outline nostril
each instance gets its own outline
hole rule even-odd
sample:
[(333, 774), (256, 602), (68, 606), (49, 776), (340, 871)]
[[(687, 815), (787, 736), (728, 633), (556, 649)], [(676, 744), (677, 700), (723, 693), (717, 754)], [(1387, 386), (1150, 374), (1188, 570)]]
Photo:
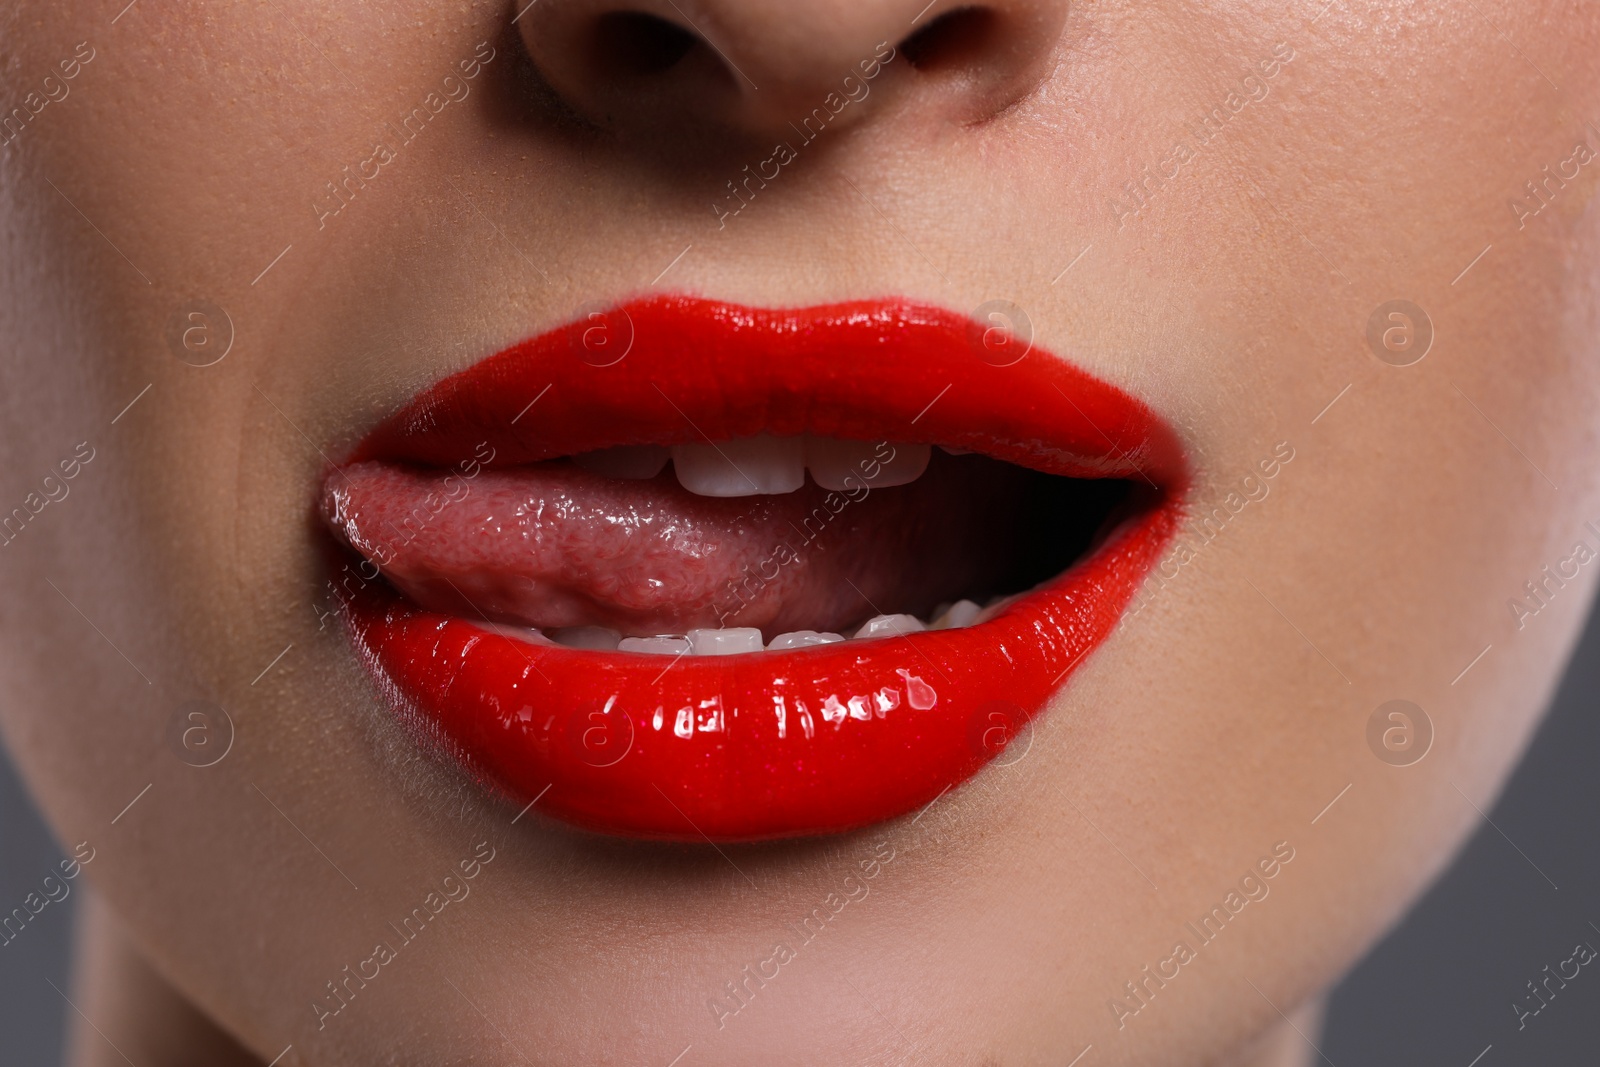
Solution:
[[(956, 123), (977, 123), (1006, 111), (1044, 81), (1065, 29), (1070, 0), (900, 0), (877, 2), (858, 0), (517, 0), (517, 28), (547, 109), (560, 116), (672, 155), (734, 150), (726, 135), (762, 140), (796, 125), (796, 116), (814, 115), (819, 105), (844, 123), (914, 107)], [(843, 101), (864, 97), (869, 80), (892, 59), (896, 60), (883, 97), (871, 107), (842, 111)]]
[(697, 36), (666, 20), (643, 12), (607, 12), (595, 21), (592, 44), (594, 60), (599, 68), (612, 75), (649, 76), (663, 73), (677, 65), (700, 42)]
[(974, 66), (982, 62), (993, 41), (998, 21), (994, 12), (986, 8), (967, 6), (946, 12), (902, 41), (899, 50), (913, 68), (930, 73)]

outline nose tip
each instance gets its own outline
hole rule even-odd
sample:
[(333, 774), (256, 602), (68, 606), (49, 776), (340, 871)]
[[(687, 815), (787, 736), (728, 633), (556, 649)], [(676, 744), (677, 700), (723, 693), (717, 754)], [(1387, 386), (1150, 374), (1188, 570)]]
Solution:
[(966, 5), (946, 0), (586, 0), (536, 0), (516, 20), (534, 65), (567, 106), (600, 127), (647, 129), (660, 135), (691, 126), (719, 126), (741, 134), (761, 134), (788, 126), (819, 108), (852, 122), (845, 100), (863, 98), (881, 72), (893, 68), (896, 88), (921, 107), (964, 120), (983, 119), (1028, 92), (1043, 74), (1044, 61), (1061, 34), (1067, 7), (1065, 0), (992, 0)]

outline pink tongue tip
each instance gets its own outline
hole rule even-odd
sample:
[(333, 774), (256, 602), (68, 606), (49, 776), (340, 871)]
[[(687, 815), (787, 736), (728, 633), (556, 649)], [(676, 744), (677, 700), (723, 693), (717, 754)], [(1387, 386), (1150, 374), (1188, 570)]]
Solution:
[(957, 516), (995, 516), (1009, 479), (995, 473), (1019, 469), (946, 457), (912, 485), (852, 493), (821, 490), (812, 483), (790, 494), (719, 499), (697, 496), (679, 487), (670, 470), (648, 481), (610, 479), (562, 461), (467, 475), (379, 462), (354, 463), (329, 479), (321, 506), (326, 523), (353, 549), (375, 562), (391, 583), (421, 607), (469, 618), (545, 629), (603, 627), (634, 635), (679, 634), (701, 628), (756, 627), (771, 635), (802, 629), (841, 632), (881, 610), (925, 614), (936, 602), (956, 599), (994, 573), (1004, 555), (996, 533), (1006, 523), (960, 521)]

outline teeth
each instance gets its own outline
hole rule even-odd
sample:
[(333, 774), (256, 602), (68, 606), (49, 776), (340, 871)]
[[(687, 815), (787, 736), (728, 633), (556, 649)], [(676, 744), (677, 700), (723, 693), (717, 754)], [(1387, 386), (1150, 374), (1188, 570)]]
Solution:
[(902, 485), (916, 480), (926, 470), (931, 454), (931, 446), (889, 442), (871, 442), (809, 436), (805, 441), (805, 461), (813, 479), (820, 488), (833, 491), (857, 490), (865, 486), (875, 488)]
[(915, 616), (907, 614), (878, 615), (866, 622), (854, 635), (856, 639), (897, 636), (926, 629), (925, 624)]
[(636, 638), (623, 638), (618, 645), (618, 651), (652, 654), (679, 655), (691, 652), (692, 646), (689, 637), (682, 635), (659, 635), (650, 637)]
[(540, 645), (549, 645), (555, 643), (539, 629), (484, 621), (476, 623), (478, 627), (489, 632), (513, 639)]
[(762, 435), (756, 437), (719, 442), (715, 445), (685, 444), (672, 446), (671, 453), (676, 475), (683, 488), (698, 495), (713, 497), (740, 497), (761, 494), (791, 493), (804, 485), (805, 467), (803, 438), (778, 438)]
[[(485, 623), (483, 629), (539, 644), (554, 643), (566, 648), (594, 651), (616, 651), (641, 654), (710, 656), (786, 650), (844, 642), (848, 639), (839, 633), (802, 630), (778, 634), (764, 649), (761, 631), (755, 628), (695, 629), (686, 634), (622, 637), (616, 630), (594, 626), (569, 627), (547, 631)], [(905, 613), (873, 616), (855, 632), (853, 640), (898, 636), (928, 630), (959, 628), (988, 620), (1016, 599), (1017, 595), (991, 598), (985, 608), (965, 599), (938, 609), (931, 625), (912, 615)]]
[[(881, 470), (881, 461), (874, 456), (875, 443), (870, 442), (808, 436), (805, 440), (805, 463), (817, 485), (829, 491), (859, 490), (864, 484), (864, 472), (875, 467)], [(891, 454), (885, 449), (884, 455)]]
[(911, 483), (921, 476), (929, 464), (932, 449), (930, 445), (897, 443), (892, 446), (894, 450), (892, 459), (882, 464), (878, 475), (867, 479), (874, 488), (897, 486)]
[[(571, 460), (580, 468), (612, 479), (645, 480), (658, 476), (670, 459), (679, 483), (690, 492), (707, 497), (737, 497), (794, 492), (803, 486), (807, 469), (818, 486), (833, 492), (899, 486), (915, 481), (927, 468), (933, 446), (884, 441), (872, 442), (820, 437), (776, 437), (760, 435), (710, 444), (688, 443), (674, 446), (634, 445), (613, 447), (574, 455)], [(945, 448), (954, 454), (965, 454), (965, 450)]]
[(778, 635), (767, 645), (768, 650), (781, 650), (841, 642), (845, 640), (841, 634), (808, 630), (802, 630)]
[(1018, 598), (1021, 594), (1014, 594), (1007, 596), (998, 596), (991, 598), (981, 611), (975, 616), (973, 623), (979, 623), (985, 622), (994, 617), (1002, 611)]
[(687, 636), (695, 656), (716, 655), (728, 655), (763, 651), (762, 632), (756, 628), (726, 628), (722, 629), (703, 629), (691, 630)]
[(616, 631), (601, 627), (584, 626), (557, 629), (550, 631), (548, 636), (557, 643), (569, 648), (586, 650), (607, 651), (616, 651), (619, 646), (620, 634)]
[(573, 456), (573, 462), (581, 468), (610, 478), (634, 480), (650, 479), (660, 474), (671, 457), (670, 450), (663, 446), (638, 445), (634, 446), (621, 446), (598, 450)]
[(982, 610), (978, 604), (970, 600), (962, 599), (938, 614), (930, 627), (934, 629), (961, 628), (972, 624)]

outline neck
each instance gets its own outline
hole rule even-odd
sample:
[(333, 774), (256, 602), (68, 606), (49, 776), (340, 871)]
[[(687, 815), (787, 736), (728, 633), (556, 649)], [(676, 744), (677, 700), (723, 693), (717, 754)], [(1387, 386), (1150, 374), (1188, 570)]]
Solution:
[(206, 1065), (210, 1067), (263, 1067), (264, 1062), (249, 1053), (158, 973), (128, 939), (121, 924), (94, 893), (83, 887), (77, 923), (75, 959), (65, 1063), (70, 1067), (125, 1067), (129, 1064)]
[(1318, 1042), (1325, 1005), (1324, 1001), (1318, 999), (1300, 1007), (1285, 1018), (1281, 1018), (1225, 1061), (1227, 1067), (1312, 1067), (1320, 1058), (1320, 1052), (1311, 1042)]

